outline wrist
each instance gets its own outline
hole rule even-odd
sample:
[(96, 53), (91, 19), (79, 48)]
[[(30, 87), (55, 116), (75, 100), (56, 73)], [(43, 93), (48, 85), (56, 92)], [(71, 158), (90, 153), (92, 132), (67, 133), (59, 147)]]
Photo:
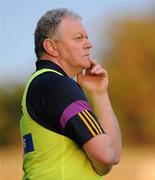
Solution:
[(108, 105), (109, 105), (110, 102), (107, 90), (106, 92), (101, 92), (103, 93), (99, 92), (95, 92), (87, 94), (86, 95), (90, 104), (91, 105), (93, 109), (95, 109), (101, 106), (105, 106), (104, 107)]
[(101, 100), (109, 98), (108, 97), (108, 91), (107, 90), (103, 92), (87, 92), (86, 94), (89, 99), (94, 100)]

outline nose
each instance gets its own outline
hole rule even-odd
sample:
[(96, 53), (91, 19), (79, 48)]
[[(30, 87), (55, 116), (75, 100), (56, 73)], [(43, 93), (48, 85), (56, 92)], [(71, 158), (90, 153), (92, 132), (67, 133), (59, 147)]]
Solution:
[(86, 40), (85, 45), (86, 46), (84, 47), (89, 49), (93, 47), (92, 43), (87, 39)]

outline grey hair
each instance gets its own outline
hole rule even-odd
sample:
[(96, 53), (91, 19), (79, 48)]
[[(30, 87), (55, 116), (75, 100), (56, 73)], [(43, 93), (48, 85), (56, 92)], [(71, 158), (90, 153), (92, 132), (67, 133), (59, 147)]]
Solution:
[(37, 24), (37, 26), (35, 30), (34, 38), (35, 42), (35, 52), (38, 60), (40, 59), (42, 55), (46, 52), (43, 46), (43, 43), (46, 38), (53, 38), (51, 39), (56, 40), (60, 39), (60, 35), (59, 28), (61, 21), (62, 18), (67, 17), (72, 17), (79, 20), (83, 19), (81, 17), (81, 16), (71, 10), (64, 8), (59, 8), (57, 9), (53, 9), (46, 12), (39, 20)]

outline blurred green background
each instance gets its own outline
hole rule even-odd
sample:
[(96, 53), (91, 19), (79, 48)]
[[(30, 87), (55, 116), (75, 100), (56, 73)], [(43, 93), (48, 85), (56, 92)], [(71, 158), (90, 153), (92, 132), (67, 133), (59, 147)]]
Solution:
[[(155, 96), (154, 92), (155, 88), (155, 17), (153, 11), (154, 7), (152, 2), (152, 12), (148, 15), (141, 18), (134, 16), (128, 16), (123, 19), (111, 21), (108, 30), (103, 32), (107, 39), (108, 39), (109, 45), (104, 52), (100, 54), (101, 63), (108, 72), (110, 81), (109, 90), (110, 98), (115, 112), (119, 120), (122, 135), (123, 151), (122, 161), (119, 166), (114, 167), (111, 173), (104, 178), (106, 180), (155, 180), (155, 100)], [(7, 83), (5, 86), (1, 85), (0, 88), (0, 179), (5, 180), (9, 179), (16, 180), (21, 179), (22, 173), (22, 147), (19, 133), (20, 103), (24, 87), (24, 83), (15, 82)], [(104, 44), (104, 39), (101, 33), (100, 36), (100, 42)]]

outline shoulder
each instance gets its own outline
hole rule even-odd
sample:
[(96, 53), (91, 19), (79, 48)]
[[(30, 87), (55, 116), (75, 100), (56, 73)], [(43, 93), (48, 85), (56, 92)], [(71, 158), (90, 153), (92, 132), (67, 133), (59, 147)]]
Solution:
[(40, 91), (41, 92), (46, 92), (47, 94), (51, 93), (56, 94), (54, 93), (59, 94), (70, 95), (74, 97), (74, 96), (78, 97), (79, 96), (84, 98), (85, 100), (85, 96), (84, 93), (82, 89), (76, 81), (66, 76), (62, 76), (52, 72), (46, 72), (42, 74), (41, 74), (34, 78), (32, 82), (31, 81), (30, 89), (35, 89)]

